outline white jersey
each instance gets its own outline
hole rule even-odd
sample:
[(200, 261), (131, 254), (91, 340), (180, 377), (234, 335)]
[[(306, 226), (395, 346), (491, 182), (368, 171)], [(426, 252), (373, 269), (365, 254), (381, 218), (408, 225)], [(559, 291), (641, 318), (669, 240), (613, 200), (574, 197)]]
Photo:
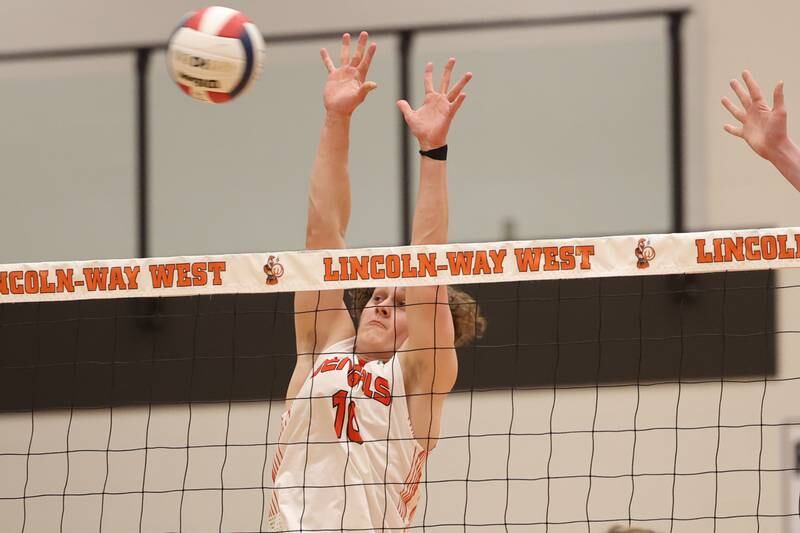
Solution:
[(326, 348), (317, 358), (312, 371), (283, 417), (283, 425), (272, 468), (273, 490), (269, 515), (270, 527), (276, 531), (403, 531), (409, 526), (417, 506), (419, 484), (422, 477), (427, 453), (414, 437), (411, 428), (401, 367), (398, 356), (386, 362), (376, 361), (362, 362), (354, 354), (354, 337)]

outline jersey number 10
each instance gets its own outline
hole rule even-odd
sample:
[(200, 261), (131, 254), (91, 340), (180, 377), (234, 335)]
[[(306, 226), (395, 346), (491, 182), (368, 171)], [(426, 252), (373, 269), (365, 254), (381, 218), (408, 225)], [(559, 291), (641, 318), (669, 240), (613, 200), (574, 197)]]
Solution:
[(341, 438), (342, 436), (346, 410), (347, 416), (347, 436), (348, 440), (360, 444), (364, 443), (359, 431), (359, 427), (356, 418), (356, 405), (354, 400), (347, 401), (348, 392), (344, 390), (340, 390), (332, 396), (332, 404), (336, 411), (334, 426), (336, 432), (337, 438)]

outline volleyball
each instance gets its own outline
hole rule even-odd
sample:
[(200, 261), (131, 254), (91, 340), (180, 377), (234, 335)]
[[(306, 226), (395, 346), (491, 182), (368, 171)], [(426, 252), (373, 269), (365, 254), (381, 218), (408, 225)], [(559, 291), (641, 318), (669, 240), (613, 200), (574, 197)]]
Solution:
[(241, 12), (226, 7), (210, 6), (187, 14), (181, 21), (169, 40), (167, 55), (167, 62), (169, 73), (180, 89), (194, 99), (210, 103), (222, 103), (230, 101), (252, 86), (261, 73), (265, 54), (265, 46), (262, 35), (256, 26)]

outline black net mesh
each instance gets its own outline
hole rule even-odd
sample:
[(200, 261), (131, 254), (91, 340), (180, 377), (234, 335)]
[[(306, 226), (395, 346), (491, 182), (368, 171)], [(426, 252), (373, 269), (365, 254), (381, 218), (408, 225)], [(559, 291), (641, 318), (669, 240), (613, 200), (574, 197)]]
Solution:
[[(800, 287), (770, 271), (705, 275), (524, 282), (466, 286), (488, 320), (486, 336), (459, 350), (459, 379), (445, 404), (440, 442), (422, 467), (421, 498), (411, 527), (442, 531), (605, 531), (615, 524), (667, 531), (800, 531), (800, 361), (794, 348), (799, 327), (793, 323)], [(276, 453), (287, 386), (296, 359), (292, 294), (251, 295), (11, 304), (0, 304), (0, 519), (3, 531), (268, 531), (272, 459)]]

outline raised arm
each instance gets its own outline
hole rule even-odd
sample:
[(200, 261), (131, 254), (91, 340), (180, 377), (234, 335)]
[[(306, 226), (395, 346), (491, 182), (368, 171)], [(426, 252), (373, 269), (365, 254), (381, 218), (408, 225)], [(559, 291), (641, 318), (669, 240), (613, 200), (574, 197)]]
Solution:
[[(367, 46), (368, 33), (361, 32), (354, 54), (350, 56), (350, 34), (344, 34), (342, 38), (339, 67), (337, 69), (326, 48), (320, 51), (323, 63), (328, 72), (323, 94), (325, 117), (310, 182), (306, 236), (306, 249), (333, 249), (345, 247), (345, 236), (350, 214), (350, 189), (348, 167), (350, 121), (353, 113), (377, 84), (365, 80), (376, 49), (375, 42)], [(295, 293), (295, 325), (298, 360), (287, 391), (287, 398), (294, 397), (313, 366), (313, 355), (333, 343), (353, 335), (354, 328), (343, 301), (343, 290)]]
[[(408, 340), (401, 356), (412, 426), (419, 441), (429, 450), (435, 446), (439, 433), (439, 417), (446, 394), (452, 390), (457, 375), (458, 365), (454, 342), (454, 328), (448, 302), (447, 286), (407, 287), (406, 294), (406, 312), (408, 323)], [(451, 58), (446, 64), (438, 89), (433, 86), (433, 64), (427, 63), (424, 74), (425, 98), (421, 107), (415, 111), (405, 100), (397, 102), (408, 126), (418, 140), (421, 151), (433, 153), (420, 156), (420, 180), (412, 230), (412, 244), (439, 244), (448, 242), (448, 203), (446, 154), (447, 136), (452, 120), (466, 98), (462, 91), (471, 78), (471, 73), (467, 73), (450, 89), (450, 80), (456, 60)]]
[(738, 97), (743, 109), (739, 108), (726, 97), (722, 97), (722, 104), (742, 126), (726, 124), (723, 128), (730, 134), (744, 139), (757, 154), (771, 162), (796, 189), (800, 192), (800, 148), (792, 142), (787, 133), (787, 114), (784, 104), (783, 82), (779, 82), (774, 89), (772, 108), (767, 102), (758, 84), (748, 71), (743, 71), (743, 77), (747, 90), (735, 79), (729, 83)]

